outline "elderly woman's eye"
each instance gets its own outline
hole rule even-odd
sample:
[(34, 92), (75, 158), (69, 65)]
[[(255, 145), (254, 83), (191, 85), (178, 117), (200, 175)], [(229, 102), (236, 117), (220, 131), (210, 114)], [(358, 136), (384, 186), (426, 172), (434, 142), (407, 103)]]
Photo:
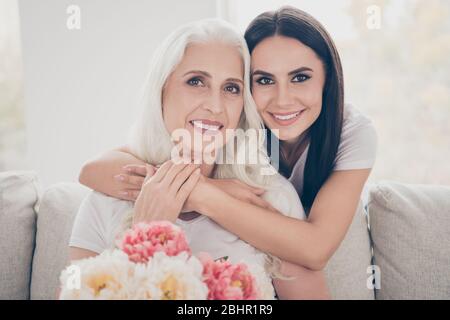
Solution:
[(202, 80), (199, 78), (192, 78), (187, 81), (188, 85), (195, 86), (202, 86), (203, 84)]
[(230, 85), (225, 87), (225, 91), (226, 91), (233, 94), (239, 94), (241, 91), (240, 87), (236, 85)]

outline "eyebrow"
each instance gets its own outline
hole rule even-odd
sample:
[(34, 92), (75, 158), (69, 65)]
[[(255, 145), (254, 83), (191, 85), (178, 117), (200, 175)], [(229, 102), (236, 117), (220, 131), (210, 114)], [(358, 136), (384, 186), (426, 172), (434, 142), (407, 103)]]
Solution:
[[(301, 72), (307, 71), (314, 72), (311, 68), (307, 67), (300, 67), (288, 73), (289, 76), (294, 75)], [(260, 75), (264, 76), (273, 77), (273, 74), (270, 73), (265, 71), (259, 70), (257, 70), (252, 73), (252, 76), (256, 75)]]
[[(191, 74), (201, 74), (206, 77), (208, 78), (212, 78), (211, 74), (205, 71), (197, 70), (192, 70), (187, 72), (182, 76), (185, 76)], [(242, 84), (243, 86), (244, 82), (242, 79), (237, 78), (228, 78), (224, 81), (238, 82)]]

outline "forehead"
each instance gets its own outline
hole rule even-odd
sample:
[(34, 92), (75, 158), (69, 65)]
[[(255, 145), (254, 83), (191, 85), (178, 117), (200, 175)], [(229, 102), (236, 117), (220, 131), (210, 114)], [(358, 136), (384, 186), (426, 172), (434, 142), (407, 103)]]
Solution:
[(257, 69), (271, 72), (281, 71), (279, 72), (289, 71), (303, 66), (307, 66), (311, 68), (319, 68), (322, 66), (322, 62), (315, 52), (312, 49), (296, 39), (282, 36), (274, 36), (265, 39), (258, 44), (254, 49), (252, 53), (252, 69), (255, 70)]
[(194, 43), (189, 45), (186, 49), (183, 57), (175, 72), (185, 72), (195, 70), (205, 71), (212, 74), (220, 74), (226, 78), (230, 77), (235, 78), (242, 79), (244, 70), (243, 60), (237, 47), (232, 45), (219, 42), (209, 42), (205, 43)]

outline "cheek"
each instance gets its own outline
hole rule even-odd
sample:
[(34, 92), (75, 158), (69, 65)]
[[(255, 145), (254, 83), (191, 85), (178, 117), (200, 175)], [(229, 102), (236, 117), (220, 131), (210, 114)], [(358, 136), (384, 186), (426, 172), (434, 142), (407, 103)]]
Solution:
[(319, 108), (319, 113), (322, 105), (323, 88), (323, 84), (319, 81), (310, 81), (306, 86), (302, 86), (296, 94), (301, 101), (303, 105), (315, 111)]
[(272, 95), (269, 89), (268, 88), (262, 89), (257, 88), (253, 90), (252, 95), (257, 107), (258, 111), (261, 111), (265, 109), (270, 100)]
[(228, 112), (227, 112), (229, 124), (228, 125), (229, 128), (237, 128), (241, 115), (244, 110), (243, 106), (244, 102), (243, 98), (239, 98), (241, 99), (237, 99), (228, 105), (227, 108)]
[(175, 97), (171, 94), (164, 94), (163, 98), (162, 103), (163, 118), (167, 128), (171, 131), (175, 129), (173, 127), (176, 122), (176, 118), (175, 107), (177, 102)]
[(163, 103), (167, 105), (166, 112), (176, 118), (183, 118), (194, 110), (198, 104), (199, 97), (198, 94), (194, 94), (186, 90), (181, 89), (177, 89), (175, 94), (168, 96)]
[(318, 109), (320, 109), (322, 104), (322, 91), (311, 91), (307, 93), (303, 96), (303, 98), (304, 104), (308, 107), (315, 110)]

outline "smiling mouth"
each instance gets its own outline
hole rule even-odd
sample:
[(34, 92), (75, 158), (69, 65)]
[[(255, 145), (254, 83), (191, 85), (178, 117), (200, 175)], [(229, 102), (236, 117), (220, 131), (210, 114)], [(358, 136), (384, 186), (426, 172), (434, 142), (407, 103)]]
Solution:
[(268, 112), (277, 123), (284, 126), (290, 125), (296, 122), (297, 120), (300, 116), (305, 110), (306, 109), (299, 111), (291, 113), (285, 114), (279, 114)]
[(221, 123), (216, 121), (202, 120), (192, 120), (188, 122), (193, 126), (193, 128), (196, 130), (202, 133), (203, 134), (217, 134), (224, 127)]

